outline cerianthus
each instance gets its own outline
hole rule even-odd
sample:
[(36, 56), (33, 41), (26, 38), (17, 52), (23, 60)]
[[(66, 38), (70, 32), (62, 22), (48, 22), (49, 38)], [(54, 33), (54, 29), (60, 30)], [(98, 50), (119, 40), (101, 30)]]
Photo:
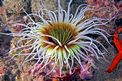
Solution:
[[(97, 40), (92, 36), (89, 35), (97, 35), (102, 36), (108, 43), (108, 40), (106, 36), (108, 34), (102, 29), (98, 28), (98, 26), (106, 24), (102, 22), (102, 19), (94, 17), (87, 19), (85, 19), (85, 12), (89, 9), (87, 5), (80, 5), (77, 9), (74, 15), (70, 13), (72, 0), (69, 1), (68, 6), (66, 10), (63, 9), (60, 4), (60, 0), (58, 0), (58, 10), (56, 11), (52, 11), (45, 9), (41, 10), (49, 17), (45, 18), (42, 14), (27, 14), (27, 15), (32, 21), (32, 22), (26, 25), (22, 24), (17, 24), (25, 27), (21, 31), (17, 33), (12, 33), (8, 35), (11, 35), (20, 37), (15, 49), (9, 51), (11, 52), (14, 50), (23, 50), (16, 54), (15, 53), (15, 57), (17, 54), (18, 56), (22, 55), (26, 56), (22, 65), (23, 65), (28, 62), (34, 62), (33, 69), (33, 71), (31, 68), (31, 73), (33, 73), (37, 72), (37, 74), (43, 72), (47, 73), (44, 75), (54, 74), (54, 76), (57, 72), (58, 77), (62, 77), (65, 71), (66, 72), (70, 74), (72, 74), (73, 73), (75, 68), (79, 66), (81, 70), (84, 70), (84, 66), (83, 62), (87, 62), (91, 63), (91, 66), (95, 67), (94, 63), (91, 60), (90, 56), (96, 57), (99, 60), (101, 57), (104, 58), (104, 54), (102, 50), (101, 49), (102, 47), (105, 51), (106, 49), (101, 42)], [(31, 15), (39, 17), (41, 21), (39, 22), (32, 20)], [(23, 45), (19, 45), (22, 41), (26, 41)], [(28, 52), (24, 53), (23, 49), (24, 50), (29, 50)], [(101, 48), (97, 46), (99, 45)]]

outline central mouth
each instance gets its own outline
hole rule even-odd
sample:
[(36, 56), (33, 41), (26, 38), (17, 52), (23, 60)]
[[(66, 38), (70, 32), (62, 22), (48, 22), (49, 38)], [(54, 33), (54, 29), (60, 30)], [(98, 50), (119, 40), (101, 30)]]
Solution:
[[(57, 39), (62, 45), (66, 45), (71, 41), (74, 39), (77, 34), (77, 32), (75, 26), (71, 25), (73, 24), (61, 23), (53, 23), (49, 25), (48, 25), (45, 27), (44, 28), (43, 32), (42, 30), (43, 34), (49, 35)], [(55, 44), (56, 45), (60, 44), (54, 39), (50, 37), (46, 37), (46, 40)]]

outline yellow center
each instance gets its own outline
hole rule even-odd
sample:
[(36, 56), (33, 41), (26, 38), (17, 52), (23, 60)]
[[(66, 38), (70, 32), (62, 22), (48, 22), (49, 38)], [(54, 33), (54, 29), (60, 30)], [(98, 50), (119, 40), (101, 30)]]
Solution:
[[(73, 24), (63, 23), (52, 23), (50, 24), (45, 26), (41, 32), (46, 35), (49, 35), (57, 39), (58, 41), (59, 39), (59, 42), (63, 45), (68, 45), (66, 44), (73, 40), (75, 36), (76, 36), (78, 32), (76, 30), (75, 26), (71, 25)], [(58, 45), (58, 42), (54, 39), (50, 37), (44, 37), (44, 39), (55, 44), (56, 45)]]

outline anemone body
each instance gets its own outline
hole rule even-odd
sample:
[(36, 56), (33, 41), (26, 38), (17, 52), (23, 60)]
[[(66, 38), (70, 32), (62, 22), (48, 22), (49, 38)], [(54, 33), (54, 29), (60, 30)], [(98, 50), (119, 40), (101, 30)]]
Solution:
[[(104, 24), (101, 19), (94, 17), (87, 19), (85, 19), (85, 15), (84, 15), (87, 10), (89, 10), (88, 6), (86, 4), (85, 6), (81, 5), (78, 7), (74, 15), (70, 13), (71, 4), (72, 0), (68, 3), (68, 6), (66, 10), (63, 9), (60, 4), (60, 0), (58, 0), (58, 10), (56, 11), (51, 11), (46, 9), (40, 10), (46, 12), (46, 16), (47, 14), (48, 18), (43, 18), (45, 17), (41, 14), (39, 14), (43, 12), (39, 12), (38, 14), (27, 14), (27, 15), (32, 21), (32, 22), (25, 25), (20, 23), (16, 24), (24, 26), (23, 30), (21, 32), (9, 34), (19, 38), (19, 40), (17, 42), (16, 48), (13, 49), (9, 52), (12, 52), (14, 50), (21, 50), (19, 53), (14, 55), (14, 56), (18, 55), (19, 56), (23, 55), (25, 57), (24, 61), (22, 65), (26, 64), (25, 63), (34, 61), (33, 68), (34, 70), (38, 71), (38, 73), (44, 72), (45, 70), (46, 75), (48, 75), (52, 73), (56, 73), (61, 77), (65, 71), (69, 73), (72, 74), (75, 67), (80, 67), (83, 71), (84, 69), (82, 61), (83, 62), (90, 62), (93, 67), (95, 66), (93, 62), (93, 61), (90, 60), (89, 56), (92, 56), (97, 58), (98, 59), (102, 57), (104, 58), (104, 54), (101, 49), (96, 45), (98, 45), (105, 50), (106, 50), (102, 43), (97, 40), (91, 36), (90, 35), (92, 34), (101, 36), (105, 39), (104, 40), (108, 41), (106, 36), (106, 32), (97, 26), (104, 25)], [(31, 17), (32, 15), (40, 18), (40, 22), (35, 22)], [(21, 44), (22, 40), (23, 41), (27, 41), (22, 45)], [(25, 53), (26, 50), (30, 50), (29, 51)]]

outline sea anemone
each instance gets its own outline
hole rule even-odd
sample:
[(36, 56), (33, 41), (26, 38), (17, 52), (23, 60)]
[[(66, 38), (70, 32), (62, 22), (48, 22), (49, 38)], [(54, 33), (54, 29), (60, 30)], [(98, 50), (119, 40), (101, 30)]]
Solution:
[[(94, 63), (93, 62), (89, 57), (93, 56), (94, 57), (99, 60), (101, 58), (105, 59), (103, 49), (107, 51), (103, 44), (94, 37), (94, 35), (101, 36), (108, 42), (107, 36), (105, 35), (109, 35), (102, 29), (98, 28), (98, 26), (105, 25), (105, 24), (106, 23), (102, 22), (102, 19), (94, 17), (87, 19), (86, 19), (84, 14), (89, 9), (87, 5), (83, 5), (83, 4), (78, 7), (74, 15), (70, 13), (72, 0), (69, 1), (67, 10), (63, 9), (60, 4), (60, 0), (58, 0), (58, 10), (54, 11), (47, 10), (46, 8), (42, 10), (47, 16), (48, 17), (43, 16), (41, 13), (37, 14), (27, 14), (27, 16), (33, 21), (25, 25), (20, 23), (16, 24), (17, 25), (21, 25), (25, 27), (19, 32), (17, 33), (10, 33), (5, 35), (11, 35), (15, 37), (19, 37), (19, 39), (15, 48), (10, 50), (10, 54), (11, 53), (15, 50), (20, 50), (12, 57), (19, 56), (25, 56), (22, 66), (24, 66), (24, 64), (29, 62), (33, 62), (33, 65), (30, 65), (30, 72), (35, 75), (43, 72), (47, 73), (44, 75), (54, 74), (52, 73), (57, 73), (58, 77), (62, 77), (65, 71), (66, 72), (70, 74), (74, 73), (74, 68), (79, 67), (83, 70), (84, 69), (83, 64), (83, 62), (90, 62), (91, 66), (95, 67)], [(34, 21), (31, 17), (31, 16), (35, 16), (40, 18), (39, 22)], [(22, 44), (23, 40), (24, 41), (26, 42)], [(26, 52), (25, 53), (26, 50), (30, 50)]]

